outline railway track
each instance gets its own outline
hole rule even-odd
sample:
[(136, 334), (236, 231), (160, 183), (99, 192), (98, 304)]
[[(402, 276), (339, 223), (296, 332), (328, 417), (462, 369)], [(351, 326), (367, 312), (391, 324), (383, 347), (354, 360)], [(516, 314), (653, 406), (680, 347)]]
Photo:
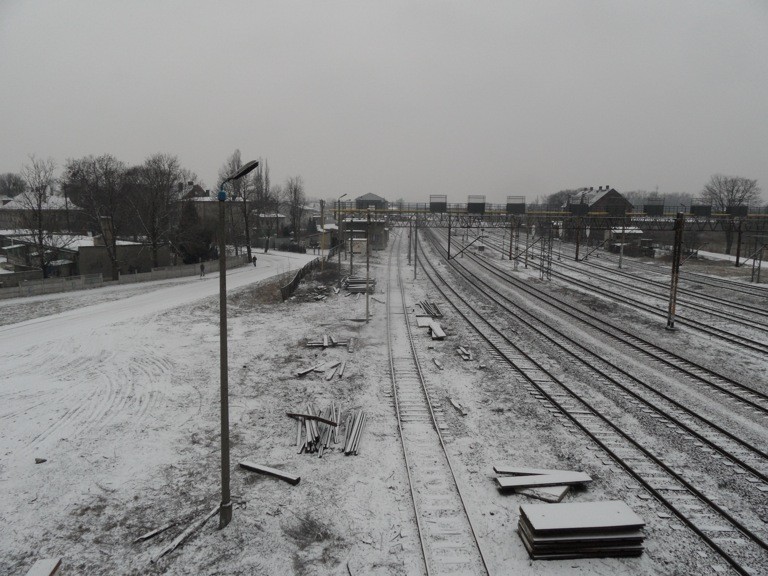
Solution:
[[(729, 323), (740, 325), (754, 331), (768, 333), (768, 308), (750, 305), (712, 296), (688, 289), (678, 288), (678, 307), (685, 306), (694, 312), (699, 312)], [(624, 292), (632, 292), (658, 299), (662, 305), (666, 305), (669, 293), (669, 278), (664, 281), (652, 280), (645, 277), (610, 268), (591, 259), (580, 263), (581, 267), (571, 262), (562, 261), (558, 263), (558, 269), (567, 270), (576, 274), (586, 274), (584, 266), (596, 274), (588, 274), (589, 278), (617, 286)], [(586, 284), (592, 289), (603, 291), (592, 282)], [(572, 282), (573, 276), (566, 276)]]
[[(681, 269), (680, 274), (681, 281), (715, 288), (719, 290), (725, 290), (759, 298), (768, 298), (768, 286), (759, 284), (747, 283), (721, 278), (716, 278), (703, 274), (687, 270)], [(669, 277), (670, 273), (669, 267), (657, 264), (629, 259), (624, 260), (628, 267), (657, 274), (664, 277)], [(617, 262), (616, 256), (606, 252), (605, 257)]]
[[(492, 350), (498, 359), (512, 367), (525, 380), (525, 387), (549, 409), (562, 419), (566, 429), (582, 431), (645, 489), (651, 496), (664, 505), (740, 574), (760, 573), (768, 564), (768, 543), (758, 529), (748, 526), (708, 494), (682, 467), (665, 461), (667, 455), (642, 439), (638, 439), (620, 425), (622, 414), (616, 414), (616, 410), (583, 387), (572, 381), (567, 382), (557, 378), (539, 361), (527, 353), (504, 333), (504, 329), (488, 319), (488, 315), (479, 313), (476, 303), (468, 301), (433, 265), (434, 258), (425, 255), (419, 260), (427, 275), (448, 303)], [(624, 389), (619, 392), (630, 403), (643, 403), (648, 410), (665, 411), (664, 407), (652, 407), (636, 392)], [(483, 300), (487, 297), (488, 286), (477, 290)], [(666, 416), (659, 423), (676, 425)], [(690, 429), (683, 430), (690, 439), (696, 438)], [(718, 454), (731, 454), (728, 448), (722, 447)], [(459, 266), (454, 262), (451, 267)]]
[[(613, 387), (647, 418), (656, 418), (665, 426), (676, 428), (675, 433), (688, 435), (703, 449), (713, 451), (733, 465), (739, 466), (739, 473), (749, 472), (750, 476), (743, 478), (749, 482), (760, 483), (768, 491), (768, 453), (758, 446), (751, 444), (716, 422), (713, 417), (707, 417), (662, 391), (656, 380), (652, 385), (635, 376), (630, 370), (612, 360), (605, 359), (577, 339), (564, 333), (545, 317), (533, 314), (507, 297), (489, 283), (461, 270), (461, 265), (456, 265), (455, 270), (466, 281), (482, 282), (482, 290), (485, 296), (499, 306), (499, 312), (513, 315), (517, 321), (533, 334), (545, 341), (545, 345), (557, 350), (573, 364), (585, 363), (588, 367), (590, 387)], [(768, 407), (758, 413), (768, 420)], [(587, 388), (583, 393), (590, 393)]]
[(394, 243), (396, 265), (393, 270), (391, 254), (388, 270), (387, 299), (387, 336), (393, 397), (415, 516), (424, 570), (427, 575), (470, 575), (489, 574), (469, 513), (466, 507), (447, 451), (436, 415), (438, 408), (432, 399), (423, 375), (411, 333), (407, 303), (401, 275), (400, 256), (401, 240)]
[[(727, 321), (738, 323), (753, 329), (768, 332), (768, 312), (767, 308), (738, 303), (728, 300), (699, 293), (689, 289), (678, 288), (678, 306), (686, 305), (695, 311), (700, 311)], [(613, 269), (591, 260), (579, 262), (597, 273), (589, 276), (620, 287), (625, 290), (657, 298), (665, 303), (668, 298), (669, 288), (669, 280), (663, 281), (653, 280), (633, 274), (629, 274), (621, 270)], [(571, 262), (560, 261), (557, 268), (568, 270), (578, 274), (584, 274), (585, 270)]]
[[(626, 292), (639, 292), (645, 296), (650, 295), (633, 285), (624, 284), (614, 279), (609, 279), (601, 284), (597, 284), (555, 271), (551, 271), (552, 275), (570, 284), (584, 288), (593, 294), (599, 294), (614, 301), (623, 303), (636, 309), (643, 310), (660, 318), (666, 318), (665, 303), (661, 306), (652, 304), (627, 296)], [(682, 313), (679, 307), (676, 316), (676, 322), (681, 325), (686, 325), (739, 347), (746, 348), (761, 354), (768, 354), (768, 342), (754, 339), (713, 325), (712, 321), (703, 321), (692, 318), (689, 314)], [(688, 306), (691, 311), (706, 314), (721, 321), (740, 326), (748, 330), (762, 333), (768, 337), (768, 325), (762, 322), (727, 314), (689, 301)], [(585, 272), (574, 266), (561, 262), (558, 267), (571, 270), (578, 273)], [(605, 283), (621, 284), (622, 291), (608, 290), (604, 287)], [(486, 246), (500, 251), (500, 247), (493, 242), (486, 242)], [(530, 264), (536, 268), (540, 265), (531, 259)], [(654, 294), (649, 294), (653, 296), (661, 297)], [(678, 304), (685, 303), (679, 300)]]
[(768, 394), (704, 367), (645, 340), (631, 332), (576, 308), (564, 300), (534, 289), (505, 270), (482, 259), (474, 259), (475, 263), (493, 276), (512, 285), (519, 291), (549, 306), (561, 314), (590, 327), (598, 333), (613, 340), (617, 349), (643, 355), (650, 360), (661, 363), (671, 369), (681, 377), (694, 384), (706, 386), (719, 395), (736, 401), (748, 408), (768, 416)]

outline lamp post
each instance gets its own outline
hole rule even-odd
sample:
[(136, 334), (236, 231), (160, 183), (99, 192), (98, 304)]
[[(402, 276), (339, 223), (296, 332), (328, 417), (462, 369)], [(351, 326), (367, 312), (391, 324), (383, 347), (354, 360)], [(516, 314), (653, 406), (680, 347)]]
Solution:
[(337, 199), (337, 231), (338, 235), (337, 242), (338, 268), (338, 288), (341, 289), (341, 249), (343, 245), (341, 233), (341, 228), (342, 222), (340, 206), (340, 200), (346, 196), (347, 196), (346, 192)]
[(228, 364), (227, 331), (226, 286), (226, 252), (225, 229), (225, 209), (226, 193), (223, 186), (228, 182), (240, 179), (258, 166), (258, 161), (251, 161), (240, 168), (235, 174), (231, 175), (222, 182), (218, 193), (219, 209), (219, 223), (218, 227), (219, 241), (220, 326), (220, 393), (221, 415), (221, 475), (222, 487), (219, 528), (225, 528), (232, 519), (232, 506), (230, 492), (229, 420), (228, 399)]
[(369, 323), (369, 296), (370, 260), (370, 241), (371, 235), (370, 231), (371, 221), (371, 213), (369, 208), (367, 215), (366, 240), (366, 314), (365, 323)]

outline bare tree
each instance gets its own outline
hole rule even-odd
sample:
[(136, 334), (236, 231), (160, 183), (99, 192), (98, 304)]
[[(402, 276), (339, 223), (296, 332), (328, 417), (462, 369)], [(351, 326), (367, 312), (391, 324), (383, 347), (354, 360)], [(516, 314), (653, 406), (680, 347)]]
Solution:
[(717, 174), (711, 177), (709, 181), (704, 187), (702, 197), (710, 201), (715, 211), (731, 214), (724, 228), (726, 239), (725, 253), (730, 254), (733, 241), (733, 233), (736, 227), (734, 220), (733, 209), (740, 206), (748, 206), (758, 200), (760, 192), (760, 188), (755, 180), (742, 177), (728, 176)]
[(288, 210), (291, 223), (291, 228), (294, 234), (294, 240), (299, 244), (301, 239), (301, 221), (303, 217), (305, 204), (306, 200), (303, 182), (301, 176), (296, 176), (287, 178), (284, 190), (284, 197)]
[[(282, 188), (278, 183), (270, 188), (271, 192), (271, 196), (267, 205), (267, 210), (270, 215), (270, 217), (267, 223), (268, 237), (271, 236), (272, 231), (274, 228), (275, 236), (275, 246), (276, 244), (277, 238), (280, 234), (279, 223), (282, 201), (284, 193)], [(269, 238), (267, 238), (267, 246), (269, 242)]]
[[(252, 178), (241, 178), (229, 182), (224, 185), (225, 190), (236, 208), (230, 207), (229, 211), (232, 236), (236, 255), (241, 239), (245, 242), (248, 260), (252, 259), (251, 248), (250, 228), (251, 224), (250, 212), (252, 208), (251, 201), (256, 192)], [(224, 180), (241, 169), (243, 165), (239, 148), (227, 160), (219, 172), (219, 188)], [(234, 217), (237, 211), (237, 218)]]
[(548, 207), (556, 206), (558, 209), (564, 205), (565, 205), (569, 197), (577, 191), (575, 190), (568, 189), (564, 190), (561, 190), (555, 193), (551, 194), (547, 196), (545, 202)]
[(20, 194), (25, 191), (26, 187), (25, 179), (20, 174), (12, 173), (5, 173), (0, 175), (0, 196), (6, 196), (12, 198)]
[(153, 264), (156, 268), (159, 264), (158, 252), (160, 246), (169, 242), (172, 227), (178, 219), (181, 180), (183, 176), (178, 158), (172, 155), (159, 153), (148, 157), (142, 165), (130, 170), (128, 174), (128, 200), (133, 208), (139, 225), (151, 247)]
[(260, 161), (259, 167), (254, 172), (252, 178), (252, 183), (251, 208), (253, 212), (255, 229), (259, 231), (267, 230), (267, 243), (275, 219), (269, 217), (269, 211), (277, 211), (274, 200), (274, 192), (271, 188), (270, 182), (268, 161)]
[(68, 160), (62, 178), (62, 191), (76, 204), (81, 206), (92, 230), (100, 231), (112, 266), (112, 280), (119, 279), (119, 266), (117, 246), (118, 240), (130, 220), (131, 208), (127, 201), (126, 193), (128, 189), (127, 170), (125, 164), (108, 154), (97, 157), (89, 156), (76, 160)]
[(58, 258), (58, 249), (65, 247), (70, 239), (60, 234), (61, 230), (59, 211), (63, 206), (60, 198), (54, 196), (56, 163), (53, 159), (39, 159), (31, 154), (29, 163), (23, 166), (20, 174), (25, 184), (26, 191), (14, 198), (14, 203), (18, 210), (18, 223), (21, 235), (31, 244), (35, 246), (37, 261), (45, 277), (49, 276), (49, 263)]

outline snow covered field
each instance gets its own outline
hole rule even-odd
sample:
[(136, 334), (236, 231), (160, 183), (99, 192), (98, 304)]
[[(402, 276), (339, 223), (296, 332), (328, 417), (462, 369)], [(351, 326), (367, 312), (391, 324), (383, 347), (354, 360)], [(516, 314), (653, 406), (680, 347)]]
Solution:
[[(178, 463), (189, 433), (216, 413), (218, 388), (218, 273), (194, 278), (5, 301), (0, 306), (0, 419), (2, 423), (0, 479), (0, 515), (5, 519), (0, 540), (0, 573), (22, 574), (35, 558), (47, 555), (65, 555), (65, 574), (101, 572), (100, 568), (82, 551), (97, 548), (107, 557), (112, 553), (94, 519), (103, 513), (114, 519), (113, 498), (158, 506), (157, 511), (141, 520), (150, 522), (179, 513), (179, 504), (171, 499), (161, 503), (153, 496), (167, 482), (161, 472)], [(258, 257), (258, 267), (246, 266), (228, 271), (228, 288), (231, 292), (278, 274), (298, 269), (313, 256), (272, 252)], [(216, 472), (213, 468), (205, 483), (215, 486)], [(121, 557), (118, 562), (126, 568), (131, 564)], [(36, 459), (48, 460), (36, 465)]]

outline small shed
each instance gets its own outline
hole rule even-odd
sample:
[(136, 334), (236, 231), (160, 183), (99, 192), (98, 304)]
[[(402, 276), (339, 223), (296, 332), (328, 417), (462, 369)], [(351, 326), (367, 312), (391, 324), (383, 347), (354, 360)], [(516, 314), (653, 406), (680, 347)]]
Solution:
[[(372, 250), (383, 250), (387, 248), (389, 231), (386, 227), (386, 221), (383, 219), (377, 219), (371, 218), (370, 223), (370, 241)], [(346, 242), (350, 237), (355, 240), (364, 240), (368, 234), (368, 227), (369, 223), (367, 218), (345, 218), (343, 222), (344, 227), (343, 234)]]

